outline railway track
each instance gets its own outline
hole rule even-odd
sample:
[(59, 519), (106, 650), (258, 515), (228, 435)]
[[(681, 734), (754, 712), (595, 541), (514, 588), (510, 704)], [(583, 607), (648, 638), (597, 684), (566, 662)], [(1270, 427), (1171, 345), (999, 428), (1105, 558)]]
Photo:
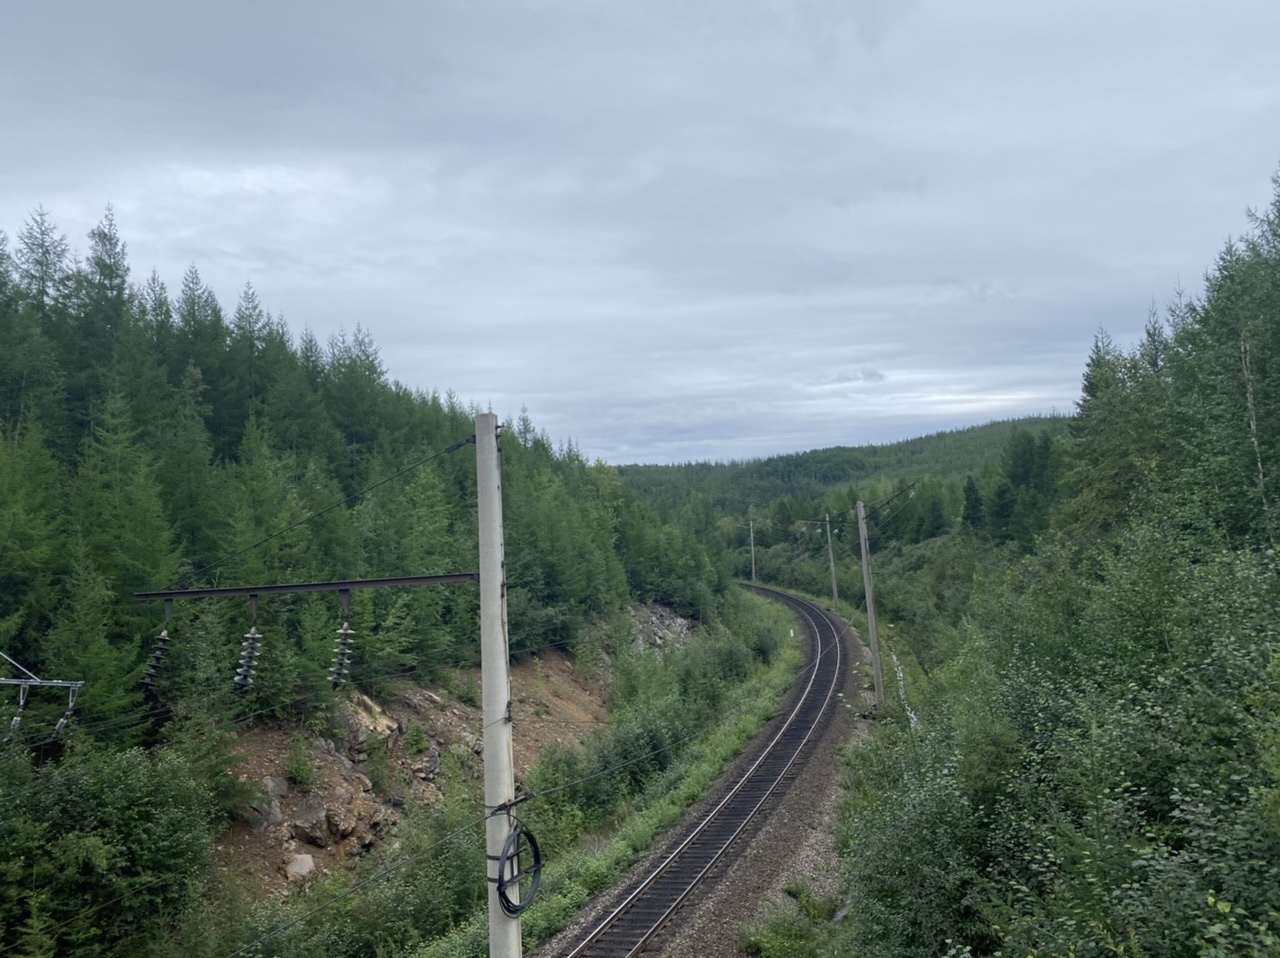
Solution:
[(750, 763), (719, 802), (699, 820), (686, 826), (686, 833), (669, 855), (655, 865), (610, 913), (561, 955), (565, 958), (630, 958), (639, 954), (711, 872), (734, 853), (734, 846), (752, 824), (758, 824), (771, 808), (770, 802), (784, 792), (803, 758), (805, 746), (823, 729), (835, 707), (836, 692), (843, 685), (850, 651), (843, 647), (844, 626), (819, 606), (777, 590), (748, 585), (751, 590), (786, 605), (795, 612), (807, 636), (808, 665), (799, 673), (791, 711), (755, 760)]

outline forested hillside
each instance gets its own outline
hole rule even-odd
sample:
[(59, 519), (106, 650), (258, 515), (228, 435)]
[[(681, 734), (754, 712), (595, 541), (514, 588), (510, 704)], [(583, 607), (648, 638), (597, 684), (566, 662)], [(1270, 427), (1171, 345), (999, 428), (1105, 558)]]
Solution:
[[(473, 412), (451, 395), (419, 392), (388, 380), (371, 337), (359, 327), (322, 345), (305, 329), (296, 339), (247, 285), (229, 316), (192, 266), (174, 297), (156, 275), (136, 285), (111, 213), (89, 235), (88, 255), (77, 263), (46, 214), (37, 211), (19, 233), (12, 253), (0, 233), (0, 471), (4, 487), (0, 565), (0, 648), (36, 673), (85, 680), (83, 724), (99, 724), (139, 707), (142, 649), (162, 624), (160, 610), (133, 602), (133, 592), (201, 584), (231, 585), (473, 570), (476, 566), (472, 455), (440, 453), (471, 433)], [(504, 448), (512, 617), (526, 624), (514, 645), (570, 640), (582, 616), (615, 608), (633, 592), (694, 614), (712, 604), (695, 583), (707, 559), (627, 497), (610, 467), (587, 463), (572, 446), (556, 450), (525, 416), (507, 427)], [(360, 594), (357, 672), (438, 668), (440, 647), (474, 633), (475, 597), (465, 589)], [(311, 632), (331, 630), (337, 611), (310, 597), (264, 601), (259, 626), (269, 636), (259, 696), (323, 677), (328, 655)], [(247, 620), (248, 606), (216, 624), (229, 643)], [(24, 733), (38, 735), (47, 709), (33, 700)], [(175, 631), (175, 655), (181, 656), (183, 631), (204, 627), (184, 620)], [(160, 683), (166, 695), (182, 673), (181, 662)]]
[[(773, 956), (1098, 955), (1163, 956), (1280, 955), (1280, 572), (1275, 471), (1280, 465), (1280, 178), (1275, 202), (1222, 250), (1198, 297), (1179, 297), (1130, 349), (1100, 334), (1086, 361), (1078, 408), (1066, 431), (1015, 429), (994, 461), (970, 476), (850, 482), (817, 495), (751, 502), (759, 576), (820, 594), (831, 591), (822, 516), (832, 515), (841, 601), (858, 606), (864, 599), (850, 507), (859, 498), (871, 504), (873, 559), (890, 686), (872, 744), (850, 752), (849, 790), (838, 833), (846, 863), (843, 898), (824, 909), (807, 900), (744, 934), (751, 953)], [(736, 575), (750, 574), (745, 508), (723, 512), (707, 504), (681, 520), (729, 555)]]
[(937, 433), (929, 436), (889, 443), (851, 447), (836, 447), (746, 461), (674, 465), (626, 465), (619, 470), (627, 484), (649, 502), (663, 509), (677, 508), (691, 498), (704, 499), (719, 511), (746, 516), (748, 508), (764, 506), (785, 498), (816, 500), (832, 487), (887, 478), (895, 480), (923, 478), (949, 479), (977, 472), (999, 456), (1012, 431), (1047, 431), (1055, 435), (1066, 429), (1067, 417), (1032, 416)]
[[(136, 591), (473, 571), (477, 566), (472, 410), (453, 396), (412, 390), (388, 379), (371, 336), (358, 325), (323, 344), (305, 330), (295, 336), (246, 286), (229, 313), (191, 266), (174, 296), (157, 275), (135, 283), (121, 236), (109, 209), (78, 261), (48, 215), (34, 212), (11, 244), (0, 232), (0, 649), (40, 678), (85, 682), (65, 732), (49, 742), (68, 703), (65, 689), (32, 688), (0, 762), (0, 951), (21, 946), (20, 954), (132, 954), (182, 918), (213, 939), (224, 932), (191, 917), (207, 884), (206, 867), (217, 828), (247, 807), (228, 769), (232, 732), (245, 723), (275, 721), (322, 733), (337, 701), (328, 673), (342, 610), (333, 594), (263, 596), (255, 621), (247, 599), (174, 605), (168, 648), (148, 695), (141, 680), (156, 636), (166, 624), (161, 606), (135, 602)], [(555, 449), (524, 415), (504, 427), (503, 450), (511, 642), (515, 655), (552, 644), (572, 649), (583, 629), (605, 621), (633, 599), (657, 600), (715, 629), (742, 602), (691, 535), (662, 521), (625, 491), (613, 467), (586, 462), (573, 446)], [(478, 659), (478, 595), (473, 585), (354, 592), (354, 684), (375, 693), (391, 677), (425, 682)], [(264, 637), (254, 685), (232, 691), (241, 638), (254, 623)], [(435, 911), (403, 932), (417, 941), (440, 932), (473, 905), (471, 886), (454, 910)], [(322, 953), (372, 954), (379, 913), (374, 909), (367, 936)], [(19, 694), (10, 686), (0, 696), (6, 726), (19, 711)], [(570, 838), (596, 819), (580, 811)], [(712, 720), (678, 705), (689, 723)]]
[[(1280, 592), (1274, 471), (1280, 461), (1280, 181), (1275, 202), (1220, 254), (1199, 297), (1177, 299), (1132, 348), (1100, 335), (1084, 364), (1081, 398), (1070, 420), (1020, 421), (873, 450), (828, 451), (754, 464), (616, 470), (550, 444), (524, 416), (506, 427), (503, 445), (513, 649), (574, 645), (635, 596), (660, 601), (707, 625), (706, 641), (659, 661), (619, 656), (615, 723), (607, 735), (552, 755), (533, 777), (560, 790), (529, 817), (572, 862), (534, 926), (548, 929), (615, 874), (634, 846), (598, 859), (574, 844), (640, 809), (703, 751), (674, 748), (761, 697), (752, 684), (775, 655), (775, 635), (751, 620), (729, 583), (755, 567), (761, 580), (820, 594), (829, 591), (827, 521), (845, 611), (863, 602), (854, 503), (867, 502), (886, 654), (898, 665), (871, 744), (850, 751), (849, 791), (837, 833), (846, 864), (842, 900), (780, 914), (743, 937), (761, 955), (1274, 955), (1280, 952)], [(303, 923), (307, 905), (208, 906), (207, 864), (216, 830), (244, 806), (230, 768), (228, 731), (253, 720), (322, 728), (336, 700), (326, 675), (339, 611), (331, 596), (264, 597), (256, 623), (266, 637), (255, 686), (237, 694), (231, 684), (249, 603), (178, 603), (153, 696), (143, 696), (142, 673), (163, 612), (131, 600), (137, 590), (457, 571), (475, 568), (472, 456), (448, 449), (471, 434), (473, 411), (450, 395), (418, 392), (388, 380), (371, 337), (359, 327), (326, 343), (292, 333), (246, 289), (228, 314), (192, 267), (173, 296), (156, 276), (135, 284), (110, 212), (78, 262), (46, 214), (37, 211), (0, 255), (0, 650), (40, 676), (86, 681), (65, 735), (40, 750), (68, 703), (60, 691), (35, 689), (0, 764), (0, 948), (26, 955), (225, 954), (285, 925), (263, 955), (458, 954), (455, 939), (429, 940), (455, 926), (478, 954), (483, 924), (468, 920), (484, 888), (465, 878), (470, 857), (442, 839), (466, 820), (459, 804), (404, 835), (407, 855), (444, 845), (393, 880)], [(355, 684), (374, 691), (394, 676), (423, 681), (476, 656), (475, 592), (466, 587), (362, 593), (355, 599)]]

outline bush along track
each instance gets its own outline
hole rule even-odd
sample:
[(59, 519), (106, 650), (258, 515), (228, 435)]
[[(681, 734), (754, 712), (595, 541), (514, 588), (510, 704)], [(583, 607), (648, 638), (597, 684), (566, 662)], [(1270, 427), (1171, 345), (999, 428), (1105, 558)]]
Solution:
[[(764, 600), (743, 595), (735, 628), (700, 635), (678, 650), (623, 653), (615, 663), (613, 720), (609, 729), (577, 748), (552, 750), (530, 773), (530, 791), (544, 796), (529, 803), (521, 816), (537, 834), (548, 860), (538, 900), (523, 917), (525, 947), (531, 949), (571, 922), (592, 897), (613, 885), (662, 833), (678, 821), (686, 808), (703, 796), (761, 726), (772, 717), (801, 665), (800, 647), (791, 635), (794, 625), (789, 613)], [(452, 932), (413, 951), (414, 958), (481, 957), (488, 952), (485, 914), (478, 913)]]

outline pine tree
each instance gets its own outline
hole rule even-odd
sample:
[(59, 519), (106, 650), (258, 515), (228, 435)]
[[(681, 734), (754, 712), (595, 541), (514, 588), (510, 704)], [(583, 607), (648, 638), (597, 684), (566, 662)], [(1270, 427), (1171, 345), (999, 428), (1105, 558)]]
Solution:
[(228, 445), (238, 448), (243, 437), (245, 425), (251, 417), (262, 418), (263, 402), (268, 385), (263, 358), (268, 330), (268, 319), (251, 284), (246, 282), (232, 319), (216, 413), (217, 428)]
[(220, 458), (232, 459), (238, 444), (225, 434), (226, 423), (218, 414), (225, 378), (224, 371), (229, 333), (222, 311), (212, 291), (203, 283), (194, 264), (185, 273), (176, 305), (178, 328), (178, 346), (170, 371), (171, 378), (181, 378), (192, 364), (200, 371), (202, 380), (209, 389), (208, 426), (215, 453)]
[(198, 568), (214, 560), (227, 533), (228, 525), (225, 506), (219, 495), (221, 478), (213, 463), (212, 443), (205, 425), (210, 416), (206, 397), (207, 389), (197, 366), (189, 365), (180, 383), (164, 405), (151, 444), (156, 456), (156, 476), (159, 482), (166, 511), (182, 551)]
[(93, 342), (87, 345), (97, 350), (99, 359), (111, 355), (113, 346), (126, 319), (129, 270), (127, 259), (127, 247), (119, 235), (112, 207), (108, 205), (102, 221), (89, 232), (90, 248), (84, 267), (84, 303), (82, 307), (86, 315), (82, 325), (82, 331), (93, 334)]
[(0, 647), (19, 659), (36, 664), (39, 660), (39, 639), (50, 620), (56, 601), (53, 582), (63, 566), (60, 513), (63, 481), (60, 468), (46, 448), (38, 427), (30, 426), (18, 433), (0, 437), (0, 487), (5, 491), (0, 501)]
[(6, 237), (0, 232), (0, 423), (16, 428), (33, 419), (40, 421), (60, 450), (68, 455), (63, 382), (54, 336), (57, 317), (67, 285), (68, 255), (65, 238), (58, 235), (41, 209), (23, 229), (15, 255), (8, 254)]
[[(76, 701), (84, 725), (96, 726), (129, 716), (141, 704), (142, 646), (140, 637), (121, 634), (117, 627), (119, 601), (106, 576), (95, 566), (87, 542), (77, 534), (71, 541), (71, 568), (66, 597), (46, 640), (45, 668), (50, 673), (69, 680), (82, 680), (86, 683)], [(101, 736), (119, 743), (136, 741), (140, 734), (133, 723), (122, 723), (103, 730)]]
[(172, 302), (169, 297), (167, 286), (153, 269), (142, 290), (140, 311), (155, 357), (169, 372), (170, 381), (176, 383), (179, 370), (175, 370), (177, 342), (177, 324)]
[(131, 604), (132, 593), (160, 588), (172, 581), (177, 571), (178, 554), (164, 509), (152, 459), (140, 443), (125, 399), (113, 394), (100, 411), (82, 463), (72, 484), (72, 516), (85, 542), (89, 560), (105, 576), (113, 592)]
[(68, 291), (71, 279), (69, 246), (64, 235), (59, 234), (44, 207), (38, 207), (19, 233), (15, 260), (17, 267), (17, 283), (20, 295), (35, 311), (42, 329), (48, 332), (61, 301)]
[(973, 476), (969, 474), (966, 478), (963, 490), (963, 501), (962, 522), (966, 527), (975, 532), (981, 532), (984, 527), (984, 504), (982, 494)]

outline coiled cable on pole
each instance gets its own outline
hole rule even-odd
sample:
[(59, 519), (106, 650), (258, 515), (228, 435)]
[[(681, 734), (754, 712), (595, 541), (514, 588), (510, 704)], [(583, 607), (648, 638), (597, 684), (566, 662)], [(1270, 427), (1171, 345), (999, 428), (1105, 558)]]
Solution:
[[(507, 917), (515, 918), (531, 906), (536, 898), (541, 879), (542, 857), (538, 844), (533, 834), (518, 818), (512, 817), (512, 828), (505, 842), (498, 864), (497, 892), (502, 910)], [(520, 883), (527, 878), (527, 885), (522, 888)], [(513, 890), (518, 901), (512, 901)]]

